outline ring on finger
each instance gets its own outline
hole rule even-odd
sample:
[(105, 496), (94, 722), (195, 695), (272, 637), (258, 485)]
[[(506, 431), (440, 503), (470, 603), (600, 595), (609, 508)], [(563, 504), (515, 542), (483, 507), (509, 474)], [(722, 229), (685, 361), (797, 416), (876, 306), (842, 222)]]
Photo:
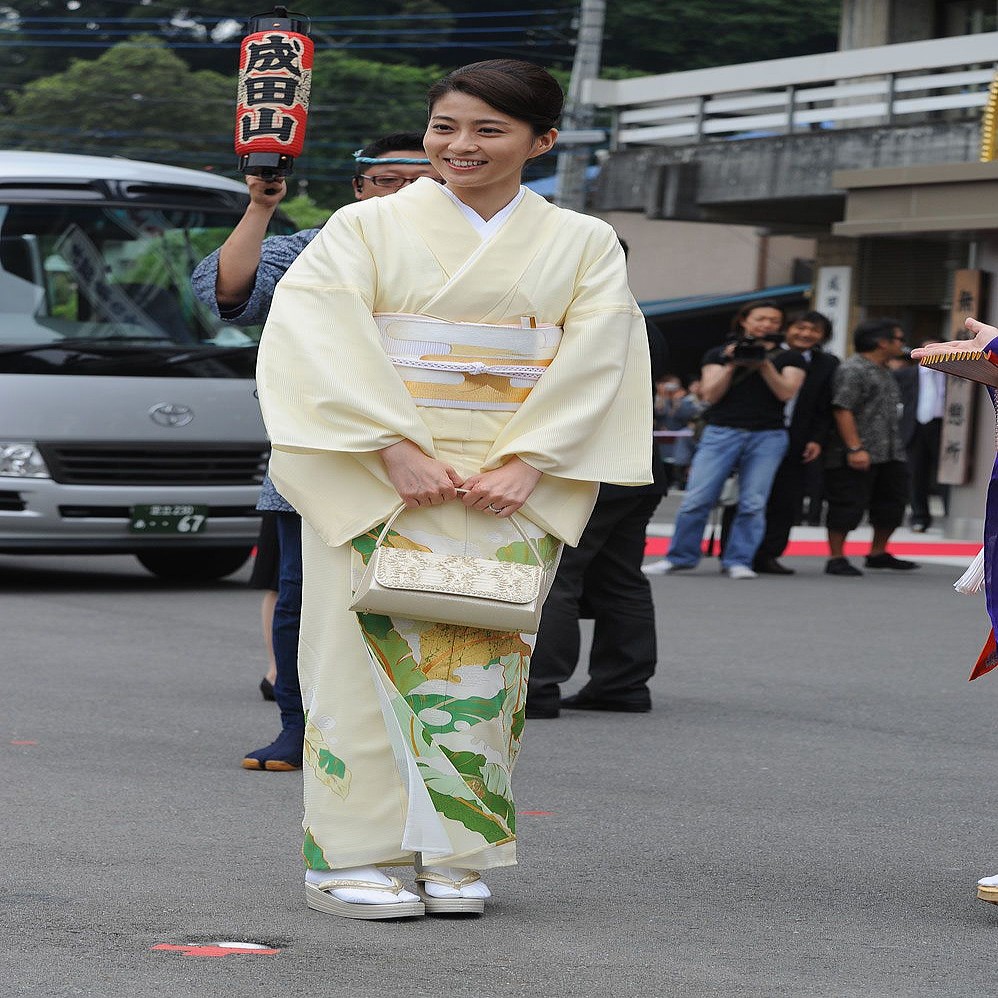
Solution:
[(494, 504), (491, 503), (486, 507), (488, 511), (491, 511), (497, 514), (503, 512), (503, 508), (496, 507)]

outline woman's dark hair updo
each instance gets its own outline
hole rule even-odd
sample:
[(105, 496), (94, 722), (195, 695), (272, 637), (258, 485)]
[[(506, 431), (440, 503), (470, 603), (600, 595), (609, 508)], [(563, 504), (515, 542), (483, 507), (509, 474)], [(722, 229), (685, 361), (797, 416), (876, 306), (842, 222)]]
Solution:
[(496, 59), (469, 64), (452, 72), (431, 87), (426, 98), (431, 116), (436, 102), (447, 94), (455, 91), (477, 98), (505, 114), (529, 124), (537, 136), (557, 126), (564, 102), (564, 93), (554, 77), (543, 68), (527, 62), (509, 59)]

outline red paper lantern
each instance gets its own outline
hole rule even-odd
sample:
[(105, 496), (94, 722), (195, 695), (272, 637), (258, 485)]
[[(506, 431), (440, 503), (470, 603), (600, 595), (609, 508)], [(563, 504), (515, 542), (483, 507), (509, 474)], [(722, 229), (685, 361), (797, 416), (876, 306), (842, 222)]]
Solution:
[(314, 46), (308, 35), (309, 19), (279, 6), (269, 13), (257, 15), (249, 19), (241, 46), (236, 109), (235, 146), (241, 172), (271, 179), (292, 172), (294, 159), (301, 154), (306, 130)]

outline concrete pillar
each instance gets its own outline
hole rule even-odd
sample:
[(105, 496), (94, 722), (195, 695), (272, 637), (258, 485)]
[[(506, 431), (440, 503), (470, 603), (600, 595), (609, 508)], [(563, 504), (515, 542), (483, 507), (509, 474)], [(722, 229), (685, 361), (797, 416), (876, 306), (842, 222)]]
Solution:
[(891, 9), (889, 44), (895, 44), (938, 37), (937, 22), (936, 0), (892, 0), (889, 5)]
[(936, 0), (843, 0), (840, 28), (839, 48), (843, 50), (906, 42), (936, 37)]
[[(860, 239), (821, 234), (816, 241), (814, 268), (816, 279), (822, 267), (847, 267), (851, 268), (850, 292), (847, 321), (833, 330), (832, 350), (843, 358), (852, 352), (852, 331), (864, 316), (857, 302), (859, 283), (859, 261)], [(815, 300), (812, 305), (820, 310), (823, 303)]]
[(840, 26), (839, 49), (844, 50), (890, 44), (891, 3), (880, 0), (843, 0)]

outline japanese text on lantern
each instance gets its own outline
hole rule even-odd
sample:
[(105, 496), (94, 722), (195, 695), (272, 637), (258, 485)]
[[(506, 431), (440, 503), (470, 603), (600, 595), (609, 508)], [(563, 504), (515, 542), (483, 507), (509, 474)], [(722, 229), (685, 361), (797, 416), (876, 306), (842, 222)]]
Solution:
[(309, 37), (294, 32), (273, 30), (249, 35), (244, 38), (241, 49), (235, 137), (236, 151), (242, 155), (254, 152), (276, 152), (296, 157), (300, 155), (304, 141), (310, 89), (314, 45)]

